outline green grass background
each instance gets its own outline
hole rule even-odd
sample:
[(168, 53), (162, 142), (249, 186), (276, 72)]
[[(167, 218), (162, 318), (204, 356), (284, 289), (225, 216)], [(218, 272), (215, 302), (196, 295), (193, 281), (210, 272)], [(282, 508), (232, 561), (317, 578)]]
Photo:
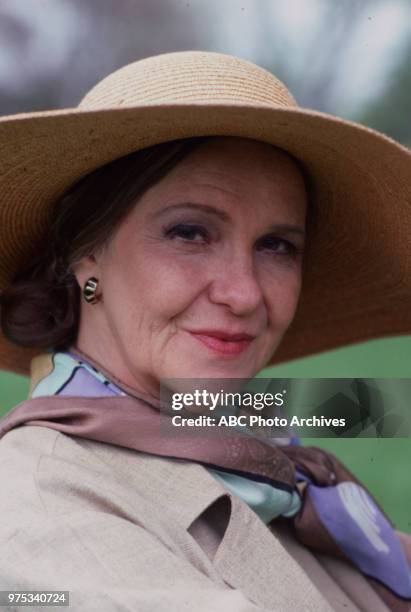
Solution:
[[(411, 438), (379, 439), (364, 438), (356, 439), (337, 439), (303, 438), (303, 443), (307, 445), (311, 444), (331, 451), (344, 462), (347, 466), (370, 490), (393, 521), (398, 529), (411, 533)], [(263, 370), (259, 377), (348, 378), (411, 378), (411, 336), (377, 340), (331, 351)], [(0, 371), (0, 415), (27, 397), (29, 382), (27, 378)]]

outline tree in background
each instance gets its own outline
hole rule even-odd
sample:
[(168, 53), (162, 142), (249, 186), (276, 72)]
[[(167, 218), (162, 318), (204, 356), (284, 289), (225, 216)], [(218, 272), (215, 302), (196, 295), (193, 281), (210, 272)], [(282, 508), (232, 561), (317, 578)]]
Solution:
[(0, 6), (0, 115), (76, 106), (87, 90), (110, 72), (137, 59), (160, 53), (209, 46), (209, 30), (203, 25), (207, 21), (202, 8), (192, 11), (188, 2), (163, 0), (61, 0), (57, 3), (53, 0), (2, 0)]
[[(301, 106), (360, 120), (404, 142), (409, 138), (409, 117), (410, 75), (407, 68), (410, 58), (411, 46), (403, 45), (404, 53), (401, 70), (391, 75), (392, 84), (367, 112), (360, 107), (344, 112), (359, 87), (352, 84), (349, 73), (373, 60), (366, 47), (355, 48), (357, 30), (381, 10), (392, 5), (392, 0), (286, 0), (143, 0), (49, 0), (1, 0), (0, 8), (0, 115), (76, 106), (86, 91), (107, 74), (119, 67), (140, 58), (160, 53), (188, 49), (215, 50), (244, 57), (272, 71), (290, 87)], [(387, 67), (378, 65), (378, 81), (387, 80)], [(411, 23), (411, 6), (408, 0), (404, 0), (405, 20), (408, 13)], [(374, 27), (367, 35), (377, 40), (381, 31)], [(347, 77), (347, 58), (354, 47), (359, 57), (349, 59)]]

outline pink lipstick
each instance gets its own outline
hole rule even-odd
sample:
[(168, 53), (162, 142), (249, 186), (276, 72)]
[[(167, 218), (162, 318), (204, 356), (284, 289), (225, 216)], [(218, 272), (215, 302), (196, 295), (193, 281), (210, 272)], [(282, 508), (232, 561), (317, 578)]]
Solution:
[(250, 344), (254, 337), (248, 334), (243, 333), (229, 334), (225, 332), (202, 330), (200, 331), (190, 331), (189, 333), (207, 347), (220, 355), (232, 356), (236, 356), (242, 353)]

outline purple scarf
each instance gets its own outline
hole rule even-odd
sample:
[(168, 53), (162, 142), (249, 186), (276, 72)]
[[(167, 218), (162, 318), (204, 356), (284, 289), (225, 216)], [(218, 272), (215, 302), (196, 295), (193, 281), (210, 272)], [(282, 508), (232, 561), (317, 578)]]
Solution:
[[(27, 425), (39, 425), (58, 430), (65, 434), (101, 441), (156, 455), (193, 461), (220, 472), (245, 477), (255, 483), (264, 483), (295, 498), (297, 492), (300, 499), (299, 509), (292, 516), (280, 513), (278, 519), (291, 521), (298, 540), (312, 550), (340, 558), (355, 566), (366, 578), (391, 611), (398, 612), (409, 612), (411, 599), (411, 536), (397, 531), (369, 492), (334, 455), (319, 448), (292, 444), (279, 447), (273, 447), (256, 438), (232, 437), (197, 438), (195, 446), (189, 439), (180, 438), (176, 441), (160, 434), (160, 424), (166, 416), (159, 411), (160, 402), (129, 387), (117, 379), (89, 357), (76, 349), (76, 354), (67, 352), (43, 355), (49, 365), (48, 371), (36, 385), (31, 398), (12, 409), (0, 422), (0, 437), (15, 427)], [(240, 453), (230, 452), (235, 446), (242, 448)]]

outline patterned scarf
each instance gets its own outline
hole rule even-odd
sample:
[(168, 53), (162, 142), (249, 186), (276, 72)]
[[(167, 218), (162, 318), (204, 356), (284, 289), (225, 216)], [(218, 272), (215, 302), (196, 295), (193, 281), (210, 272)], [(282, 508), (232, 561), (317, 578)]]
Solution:
[(37, 425), (56, 429), (66, 434), (105, 442), (160, 456), (192, 461), (203, 465), (230, 490), (244, 499), (267, 523), (277, 519), (292, 521), (297, 540), (314, 551), (341, 558), (355, 566), (366, 578), (391, 611), (408, 612), (411, 608), (411, 536), (397, 531), (371, 494), (334, 455), (317, 447), (303, 447), (297, 438), (288, 444), (275, 447), (257, 438), (236, 436), (192, 441), (182, 438), (176, 443), (172, 438), (160, 437), (160, 402), (129, 387), (76, 348), (76, 352), (43, 353), (43, 371), (40, 380), (35, 381), (29, 399), (12, 409), (0, 422), (0, 437), (15, 427), (26, 425)]

